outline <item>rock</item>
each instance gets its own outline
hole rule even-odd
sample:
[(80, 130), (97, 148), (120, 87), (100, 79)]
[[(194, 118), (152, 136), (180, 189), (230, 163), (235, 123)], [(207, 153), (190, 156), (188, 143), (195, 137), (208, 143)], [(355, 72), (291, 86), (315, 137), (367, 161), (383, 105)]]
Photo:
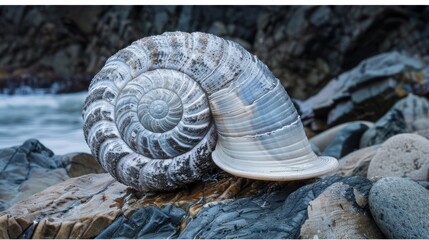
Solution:
[[(329, 144), (331, 144), (341, 131), (346, 127), (350, 125), (354, 125), (359, 124), (367, 126), (368, 127), (366, 128), (374, 126), (372, 122), (364, 121), (352, 121), (354, 122), (344, 123), (326, 130), (310, 138), (310, 143), (311, 143), (317, 146), (321, 151), (325, 151), (325, 150)], [(306, 128), (306, 130), (310, 131), (312, 130), (310, 130)], [(306, 132), (307, 136), (309, 136), (308, 132), (307, 134)], [(366, 127), (361, 126), (364, 128)], [(350, 131), (345, 131), (348, 132)]]
[(20, 146), (4, 149), (0, 149), (0, 169), (2, 169), (0, 173), (0, 212), (6, 209), (11, 205), (32, 195), (43, 190), (52, 185), (62, 182), (68, 178), (92, 172), (100, 172), (101, 168), (94, 158), (88, 154), (78, 153), (70, 154), (62, 156), (54, 155), (54, 153), (43, 145), (37, 139), (29, 139)]
[[(366, 197), (372, 184), (369, 180), (359, 177), (342, 177), (334, 176), (316, 180), (284, 182), (267, 182), (238, 178), (222, 172), (215, 173), (208, 178), (190, 185), (186, 188), (164, 193), (139, 193), (117, 182), (108, 174), (90, 174), (66, 180), (31, 196), (0, 213), (0, 236), (7, 238), (17, 237), (26, 238), (104, 238), (108, 237), (121, 238), (228, 238), (238, 237), (243, 238), (296, 238), (300, 236), (300, 228), (307, 218), (308, 205), (334, 183), (341, 183), (341, 186), (347, 186), (347, 193), (345, 197), (360, 213), (365, 214)], [(350, 231), (362, 233), (362, 231), (351, 226)]]
[(61, 162), (65, 167), (70, 177), (76, 177), (81, 176), (92, 173), (104, 173), (106, 172), (92, 155), (85, 153), (71, 153), (69, 154), (63, 155), (62, 158)]
[(375, 145), (369, 147), (363, 148), (355, 151), (345, 156), (339, 160), (339, 167), (335, 175), (346, 176), (357, 176), (366, 177), (369, 165), (371, 161), (377, 152), (381, 145)]
[(370, 209), (375, 221), (383, 233), (389, 238), (397, 239), (406, 238), (410, 239), (413, 238), (429, 238), (429, 191), (415, 182), (407, 179), (395, 177), (383, 178), (376, 182), (370, 191), (369, 198), (369, 203)]
[(360, 139), (362, 135), (372, 124), (368, 124), (364, 122), (350, 122), (345, 126), (338, 132), (333, 140), (326, 148), (321, 155), (327, 156), (331, 156), (339, 159), (344, 156), (350, 153), (359, 148), (360, 144)]
[(407, 132), (407, 128), (405, 120), (403, 115), (401, 111), (392, 107), (392, 110), (387, 113), (381, 118), (370, 128), (362, 135), (360, 142), (360, 148), (366, 147), (382, 143), (389, 138), (393, 136), (398, 134)]
[(369, 165), (367, 176), (368, 178), (377, 177), (386, 177), (390, 176), (403, 177), (408, 177), (414, 180), (426, 181), (429, 180), (429, 153), (428, 148), (429, 144), (429, 140), (415, 134), (399, 134), (390, 138), (380, 146)]
[(417, 96), (410, 93), (408, 96), (398, 101), (391, 109), (397, 109), (401, 112), (404, 117), (405, 123), (406, 123), (408, 132), (409, 132), (427, 129), (429, 125), (428, 121), (429, 115), (429, 102), (426, 98)]
[(360, 146), (363, 147), (370, 146), (376, 144), (382, 143), (390, 137), (397, 134), (415, 131), (425, 129), (429, 126), (429, 101), (425, 98), (417, 96), (413, 94), (408, 94), (408, 96), (400, 100), (380, 119), (376, 122), (374, 126), (367, 130), (362, 137)]
[[(348, 200), (355, 207), (362, 209), (355, 201), (365, 202), (366, 197), (371, 186), (371, 184), (367, 179), (356, 177), (343, 178), (339, 177), (329, 177), (305, 186), (290, 194), (288, 189), (279, 189), (275, 191), (268, 191), (261, 195), (249, 198), (242, 198), (231, 202), (227, 202), (212, 206), (208, 206), (199, 212), (196, 216), (185, 228), (179, 236), (179, 238), (291, 238), (306, 237), (300, 234), (302, 225), (308, 217), (308, 211), (310, 202), (325, 192), (327, 188), (335, 183), (339, 183), (344, 184), (347, 188), (349, 193), (355, 191), (359, 197), (356, 197), (352, 194), (347, 196)], [(321, 230), (321, 235), (329, 235), (325, 232), (330, 230), (326, 228)], [(348, 230), (352, 231), (357, 226), (351, 226)], [(340, 226), (339, 231), (343, 230)]]
[[(137, 40), (146, 36), (160, 34), (167, 31), (185, 31), (189, 32), (198, 31), (206, 32), (213, 31), (223, 35), (223, 37), (237, 40), (252, 48), (257, 30), (257, 22), (259, 13), (264, 11), (264, 7), (249, 6), (149, 6), (14, 6), (0, 7), (0, 26), (0, 73), (0, 92), (5, 92), (10, 94), (22, 93), (24, 86), (41, 89), (45, 92), (65, 92), (86, 91), (92, 77), (101, 69), (108, 57)], [(22, 74), (15, 74), (16, 70), (20, 70)]]
[(357, 189), (345, 184), (340, 181), (331, 185), (309, 204), (308, 209), (308, 218), (301, 227), (301, 238), (346, 239), (374, 238), (379, 239), (384, 237), (371, 217), (367, 210), (361, 211), (367, 207), (368, 202), (367, 197), (368, 192), (362, 193)]
[[(267, 8), (267, 13), (259, 23), (254, 48), (258, 56), (272, 69), (274, 73), (283, 83), (292, 97), (305, 99), (311, 96), (326, 84), (329, 80), (354, 67), (360, 62), (370, 57), (389, 51), (409, 52), (413, 55), (418, 54), (426, 56), (429, 46), (424, 36), (429, 30), (424, 23), (428, 18), (427, 12), (429, 8), (419, 8), (401, 7), (393, 8), (381, 6), (377, 7), (359, 6), (291, 6), (289, 7), (275, 7)], [(374, 68), (384, 71), (390, 70), (375, 63)], [(341, 122), (352, 121), (348, 119)], [(376, 118), (367, 120), (375, 121)], [(353, 111), (347, 114), (353, 115)]]
[(334, 126), (341, 123), (358, 120), (365, 120), (374, 121), (380, 118), (398, 100), (403, 97), (408, 93), (414, 93), (422, 95), (429, 91), (428, 87), (429, 74), (426, 70), (427, 66), (423, 60), (403, 53), (395, 52), (386, 52), (366, 59), (350, 70), (343, 73), (336, 78), (332, 80), (321, 90), (315, 95), (306, 100), (301, 103), (302, 116), (304, 125), (312, 127), (312, 130), (319, 131), (324, 129), (316, 129), (321, 126), (315, 123), (319, 121), (327, 123), (327, 126)]

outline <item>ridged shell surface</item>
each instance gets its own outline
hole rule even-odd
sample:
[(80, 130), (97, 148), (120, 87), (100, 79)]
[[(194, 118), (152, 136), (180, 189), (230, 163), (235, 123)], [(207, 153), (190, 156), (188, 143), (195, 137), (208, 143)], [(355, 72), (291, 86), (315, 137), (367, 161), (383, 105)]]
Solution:
[(283, 180), (313, 177), (333, 170), (337, 165), (336, 160), (328, 157), (317, 157), (311, 149), (296, 111), (285, 90), (264, 64), (237, 44), (209, 34), (173, 32), (141, 39), (109, 58), (104, 66), (91, 82), (83, 111), (85, 139), (102, 166), (119, 181), (140, 191), (173, 189), (201, 178), (212, 166), (211, 155), (218, 166), (233, 174), (251, 178), (271, 180)]

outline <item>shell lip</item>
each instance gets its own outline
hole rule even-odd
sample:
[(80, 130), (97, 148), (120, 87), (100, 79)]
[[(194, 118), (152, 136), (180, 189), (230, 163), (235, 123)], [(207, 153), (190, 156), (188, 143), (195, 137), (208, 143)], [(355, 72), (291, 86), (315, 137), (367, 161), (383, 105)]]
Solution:
[(312, 167), (304, 166), (299, 168), (285, 167), (278, 168), (271, 171), (258, 171), (257, 169), (253, 169), (249, 170), (239, 169), (228, 163), (235, 160), (231, 159), (225, 159), (221, 157), (217, 156), (216, 149), (212, 154), (212, 158), (216, 165), (225, 171), (235, 176), (258, 180), (277, 181), (286, 181), (306, 179), (312, 178), (327, 174), (334, 171), (338, 168), (339, 164), (336, 158), (327, 156), (316, 156), (312, 161)]

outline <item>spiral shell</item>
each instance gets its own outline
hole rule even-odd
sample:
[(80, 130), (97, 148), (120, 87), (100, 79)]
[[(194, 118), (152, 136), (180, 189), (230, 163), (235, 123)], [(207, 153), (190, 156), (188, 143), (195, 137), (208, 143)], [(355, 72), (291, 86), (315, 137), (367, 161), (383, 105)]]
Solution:
[(313, 177), (333, 170), (337, 165), (336, 159), (326, 157), (317, 157), (311, 149), (303, 129), (299, 116), (286, 92), (280, 83), (262, 62), (234, 42), (225, 40), (210, 34), (173, 32), (141, 39), (109, 58), (104, 66), (91, 82), (83, 111), (85, 138), (92, 152), (103, 167), (118, 181), (141, 191), (174, 189), (201, 178), (212, 166), (211, 155), (218, 166), (233, 174), (251, 178), (271, 180), (286, 180)]

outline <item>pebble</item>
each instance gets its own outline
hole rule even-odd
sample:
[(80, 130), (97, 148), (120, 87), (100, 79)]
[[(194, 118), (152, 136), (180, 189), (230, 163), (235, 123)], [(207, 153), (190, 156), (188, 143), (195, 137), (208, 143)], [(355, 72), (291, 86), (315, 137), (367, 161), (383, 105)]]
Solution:
[(414, 134), (410, 134), (399, 134), (388, 139), (377, 152), (370, 163), (368, 169), (367, 178), (395, 176), (398, 177), (408, 177), (414, 180), (427, 181), (429, 172), (429, 152), (428, 148), (429, 144), (429, 140), (418, 135)]
[(375, 221), (382, 232), (389, 238), (399, 239), (402, 238), (429, 238), (429, 191), (415, 182), (409, 179), (394, 177), (389, 177), (381, 179), (375, 183), (370, 191), (369, 198), (369, 202), (370, 210)]

